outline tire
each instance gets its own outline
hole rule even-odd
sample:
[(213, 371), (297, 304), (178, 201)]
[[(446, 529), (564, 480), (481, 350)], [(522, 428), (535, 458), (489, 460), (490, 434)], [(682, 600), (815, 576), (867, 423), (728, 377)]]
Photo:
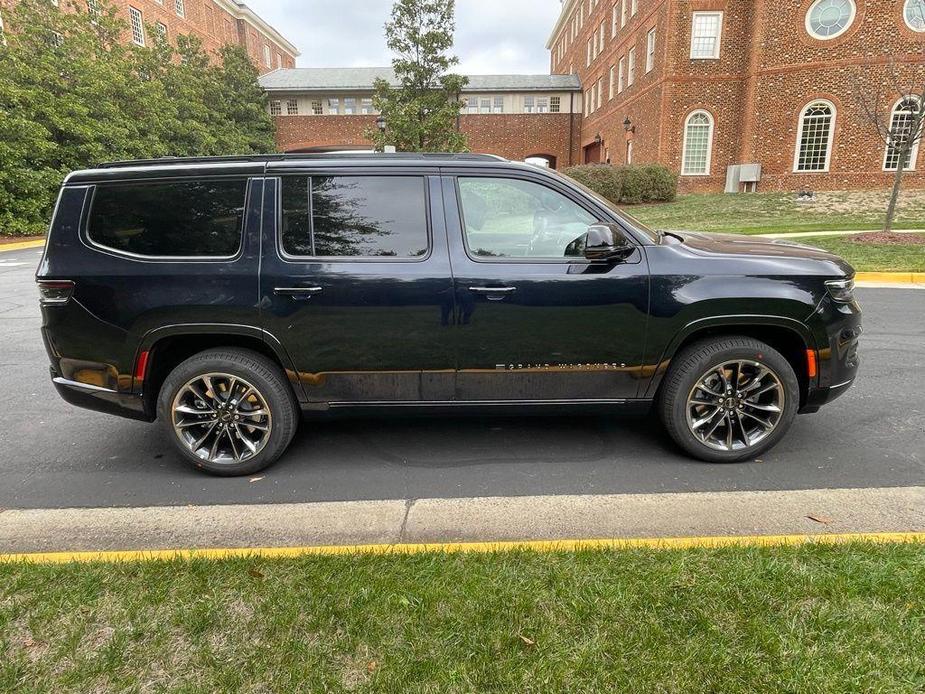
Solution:
[[(794, 369), (784, 356), (763, 342), (745, 336), (723, 336), (696, 342), (686, 347), (673, 358), (660, 392), (658, 408), (661, 419), (671, 438), (688, 454), (703, 461), (717, 463), (733, 463), (753, 459), (774, 446), (787, 434), (799, 407), (800, 389)], [(706, 417), (711, 418), (699, 427)]]
[(157, 414), (182, 458), (197, 468), (219, 476), (238, 476), (252, 474), (268, 467), (283, 454), (295, 434), (299, 420), (299, 409), (291, 388), (278, 366), (269, 359), (254, 351), (236, 348), (219, 348), (201, 352), (180, 363), (165, 380), (158, 394)]

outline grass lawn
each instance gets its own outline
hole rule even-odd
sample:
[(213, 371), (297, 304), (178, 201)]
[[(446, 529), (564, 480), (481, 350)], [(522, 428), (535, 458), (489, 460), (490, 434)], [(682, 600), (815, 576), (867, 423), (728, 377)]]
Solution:
[[(626, 210), (641, 221), (656, 228), (665, 229), (742, 233), (749, 234), (839, 230), (864, 230), (881, 228), (888, 199), (888, 191), (819, 192), (815, 203), (797, 203), (793, 193), (720, 194), (681, 195), (674, 203), (628, 206)], [(895, 229), (925, 229), (925, 191), (906, 191), (901, 197)]]
[(925, 546), (855, 544), (839, 546), (566, 552), (383, 556), (339, 556), (278, 560), (251, 559), (79, 565), (0, 565), (0, 692), (143, 691), (610, 692), (921, 692), (925, 687)]
[(904, 271), (925, 272), (925, 244), (896, 244), (859, 243), (848, 237), (809, 237), (798, 239), (800, 243), (826, 249), (842, 257), (860, 271)]

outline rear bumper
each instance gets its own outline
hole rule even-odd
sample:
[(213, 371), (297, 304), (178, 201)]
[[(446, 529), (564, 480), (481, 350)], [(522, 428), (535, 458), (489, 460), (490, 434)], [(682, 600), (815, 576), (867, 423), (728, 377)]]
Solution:
[(67, 402), (76, 406), (104, 413), (141, 421), (153, 421), (145, 412), (142, 397), (138, 395), (118, 392), (100, 387), (68, 380), (55, 375), (52, 368), (52, 377), (53, 383), (60, 396)]
[(815, 384), (808, 389), (806, 402), (801, 412), (815, 412), (822, 406), (836, 399), (846, 392), (854, 382), (857, 376), (860, 364), (859, 347), (862, 330), (862, 313), (858, 303), (840, 304), (826, 300), (820, 310), (824, 320), (825, 342), (818, 347), (819, 372)]

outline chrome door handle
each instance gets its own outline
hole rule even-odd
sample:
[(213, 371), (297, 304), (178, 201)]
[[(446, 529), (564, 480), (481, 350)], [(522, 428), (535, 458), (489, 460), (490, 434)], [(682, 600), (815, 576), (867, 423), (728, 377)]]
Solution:
[(323, 291), (323, 287), (278, 287), (274, 289), (274, 295), (291, 296), (299, 298), (308, 298)]
[(476, 293), (486, 294), (509, 293), (516, 291), (516, 287), (469, 287), (469, 291)]

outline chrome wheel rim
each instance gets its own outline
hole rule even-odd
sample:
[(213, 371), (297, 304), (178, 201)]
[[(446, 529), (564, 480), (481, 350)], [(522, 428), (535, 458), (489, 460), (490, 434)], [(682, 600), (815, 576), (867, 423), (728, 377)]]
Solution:
[(689, 393), (686, 405), (687, 423), (690, 431), (700, 443), (718, 451), (735, 451), (750, 448), (764, 441), (777, 427), (783, 415), (785, 393), (780, 379), (774, 371), (759, 362), (744, 360), (735, 360), (717, 364), (702, 375)]
[(174, 431), (182, 444), (199, 459), (214, 464), (226, 465), (242, 463), (258, 455), (268, 442), (272, 428), (272, 416), (265, 399), (256, 387), (244, 379), (226, 373), (208, 373), (194, 378), (181, 387), (173, 401), (171, 412)]

